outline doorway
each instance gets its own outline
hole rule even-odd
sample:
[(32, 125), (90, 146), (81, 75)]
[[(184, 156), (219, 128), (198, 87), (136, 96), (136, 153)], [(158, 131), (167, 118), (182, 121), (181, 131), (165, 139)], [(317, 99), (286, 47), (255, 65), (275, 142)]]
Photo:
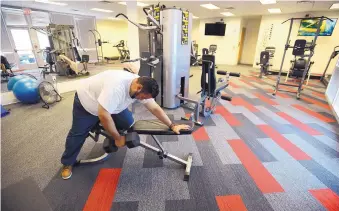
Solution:
[(246, 32), (246, 28), (243, 27), (241, 31), (241, 33), (239, 43), (238, 45), (239, 47), (238, 55), (237, 64), (239, 64), (241, 59), (243, 48), (245, 38)]

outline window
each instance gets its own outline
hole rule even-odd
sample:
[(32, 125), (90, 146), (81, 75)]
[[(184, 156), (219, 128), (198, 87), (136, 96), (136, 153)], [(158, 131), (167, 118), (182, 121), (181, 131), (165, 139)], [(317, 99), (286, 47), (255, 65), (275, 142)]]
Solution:
[(27, 22), (24, 15), (22, 10), (14, 9), (2, 9), (2, 10), (7, 26), (27, 26)]

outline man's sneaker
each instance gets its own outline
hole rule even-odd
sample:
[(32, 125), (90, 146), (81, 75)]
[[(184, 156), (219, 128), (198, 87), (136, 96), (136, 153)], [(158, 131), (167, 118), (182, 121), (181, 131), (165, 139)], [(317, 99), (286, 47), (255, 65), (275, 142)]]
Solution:
[(72, 175), (72, 166), (63, 166), (61, 173), (62, 178), (65, 180), (69, 179)]

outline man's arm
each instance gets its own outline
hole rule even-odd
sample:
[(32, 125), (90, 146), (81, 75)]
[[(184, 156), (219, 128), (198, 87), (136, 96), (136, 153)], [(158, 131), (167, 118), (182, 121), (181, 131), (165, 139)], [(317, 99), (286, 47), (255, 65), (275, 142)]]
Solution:
[(167, 115), (159, 105), (153, 100), (144, 104), (145, 107), (155, 116), (162, 122), (169, 127), (171, 126), (172, 122)]
[(155, 116), (162, 122), (169, 127), (173, 131), (177, 134), (180, 134), (180, 130), (189, 130), (190, 128), (190, 126), (186, 125), (174, 125), (167, 115), (159, 105), (153, 100), (152, 100), (148, 102), (143, 105)]
[(98, 116), (102, 125), (107, 132), (112, 136), (115, 141), (116, 146), (121, 147), (125, 145), (125, 137), (120, 135), (111, 116), (111, 114), (104, 108), (99, 104), (98, 111)]

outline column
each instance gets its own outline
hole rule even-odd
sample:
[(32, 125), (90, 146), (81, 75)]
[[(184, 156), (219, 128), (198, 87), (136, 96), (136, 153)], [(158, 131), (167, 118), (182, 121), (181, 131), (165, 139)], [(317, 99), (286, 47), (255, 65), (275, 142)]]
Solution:
[[(127, 45), (129, 49), (131, 59), (139, 58), (140, 57), (139, 44), (139, 30), (136, 26), (129, 22), (128, 23), (128, 36)], [(129, 19), (137, 23), (138, 23), (138, 14), (137, 1), (127, 1), (127, 15)], [(140, 66), (140, 62), (135, 62), (134, 65), (136, 65), (138, 68), (139, 70)]]

